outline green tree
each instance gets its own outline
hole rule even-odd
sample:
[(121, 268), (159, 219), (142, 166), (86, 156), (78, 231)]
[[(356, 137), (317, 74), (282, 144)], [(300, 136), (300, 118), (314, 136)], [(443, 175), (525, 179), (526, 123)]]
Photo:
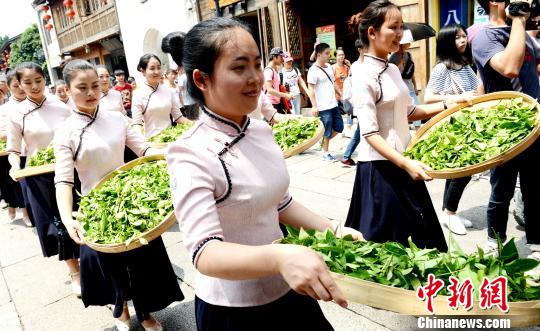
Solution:
[(0, 36), (0, 48), (2, 47), (5, 42), (9, 39), (9, 36), (7, 35), (3, 35), (5, 36)]
[(33, 24), (23, 32), (20, 38), (16, 42), (11, 45), (11, 50), (9, 64), (12, 69), (18, 64), (24, 62), (31, 61), (41, 65), (47, 77), (47, 64), (44, 55), (44, 53), (38, 29), (36, 24)]

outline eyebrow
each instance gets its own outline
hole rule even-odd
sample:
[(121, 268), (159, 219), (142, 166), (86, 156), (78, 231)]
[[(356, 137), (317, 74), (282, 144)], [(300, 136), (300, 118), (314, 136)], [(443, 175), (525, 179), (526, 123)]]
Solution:
[[(232, 61), (249, 61), (249, 57), (245, 56), (241, 56), (236, 58)], [(259, 55), (254, 59), (257, 60), (261, 59), (261, 56)]]

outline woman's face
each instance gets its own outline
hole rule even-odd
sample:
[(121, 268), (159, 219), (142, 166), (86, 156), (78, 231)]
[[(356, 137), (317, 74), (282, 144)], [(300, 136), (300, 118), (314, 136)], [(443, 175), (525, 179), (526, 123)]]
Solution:
[(79, 110), (84, 112), (91, 113), (95, 110), (99, 103), (101, 90), (100, 89), (100, 84), (98, 76), (94, 70), (82, 70), (76, 72), (69, 85), (68, 92), (71, 96), (73, 101)]
[(203, 90), (205, 103), (209, 108), (218, 113), (239, 123), (242, 121), (243, 117), (253, 111), (257, 106), (259, 97), (263, 83), (263, 74), (261, 66), (261, 58), (258, 47), (250, 33), (241, 28), (237, 28), (229, 32), (232, 37), (223, 47), (218, 58), (214, 64), (214, 71), (211, 76), (205, 78), (206, 85)]
[(159, 84), (162, 78), (161, 62), (157, 60), (158, 59), (152, 57), (149, 61), (146, 68), (142, 72), (145, 77), (147, 81), (150, 85), (154, 85)]
[(399, 9), (394, 8), (386, 13), (385, 20), (382, 26), (377, 30), (373, 29), (373, 32), (370, 33), (370, 46), (381, 53), (386, 53), (386, 54), (398, 51), (400, 48), (400, 42), (403, 35), (403, 22), (401, 13)]
[(459, 53), (462, 54), (464, 53), (467, 47), (468, 42), (467, 35), (462, 29), (459, 29), (456, 35), (455, 40), (456, 47)]
[(337, 52), (336, 50), (336, 58), (337, 62), (341, 64), (344, 63), (345, 58), (345, 54), (342, 50), (338, 50)]
[(167, 77), (166, 75), (168, 82), (169, 80), (169, 83), (173, 84), (177, 76), (177, 73), (174, 71), (170, 71), (167, 75)]
[(106, 92), (109, 90), (110, 84), (110, 75), (107, 69), (101, 67), (96, 69), (97, 75), (98, 75), (99, 85), (102, 92)]
[(45, 87), (45, 78), (41, 74), (36, 71), (32, 69), (23, 69), (21, 77), (20, 82), (21, 87), (29, 98), (33, 100), (40, 100), (44, 97)]
[(9, 89), (11, 93), (15, 98), (19, 100), (24, 100), (22, 99), (26, 98), (26, 94), (23, 89), (22, 89), (18, 80), (16, 79), (12, 79), (10, 84), (9, 85)]

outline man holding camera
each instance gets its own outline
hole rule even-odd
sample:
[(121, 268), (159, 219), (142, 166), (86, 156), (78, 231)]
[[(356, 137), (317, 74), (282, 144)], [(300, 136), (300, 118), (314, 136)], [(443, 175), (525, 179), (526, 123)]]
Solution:
[[(501, 91), (518, 91), (529, 95), (537, 100), (540, 93), (538, 73), (540, 58), (540, 52), (532, 39), (526, 32), (526, 26), (532, 11), (533, 16), (537, 16), (535, 7), (538, 0), (519, 1), (489, 0), (477, 0), (489, 15), (489, 25), (477, 33), (472, 45), (473, 55), (485, 87), (486, 93)], [(520, 176), (520, 187), (523, 194), (525, 226), (528, 247), (533, 251), (530, 257), (540, 260), (540, 186), (540, 173), (537, 169), (540, 162), (540, 140), (537, 140), (531, 147), (514, 159), (502, 165), (492, 169), (490, 181), (492, 189), (487, 212), (488, 238), (487, 251), (495, 251), (497, 247), (496, 238), (506, 241), (506, 233), (509, 207), (514, 191), (518, 175)]]

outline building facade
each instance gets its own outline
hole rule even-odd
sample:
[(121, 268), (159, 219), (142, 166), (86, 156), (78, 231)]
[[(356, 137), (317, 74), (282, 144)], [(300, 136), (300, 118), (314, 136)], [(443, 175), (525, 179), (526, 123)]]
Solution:
[(197, 7), (194, 0), (117, 0), (117, 7), (121, 31), (123, 31), (123, 42), (126, 54), (127, 64), (130, 74), (135, 77), (137, 82), (142, 82), (143, 77), (136, 69), (140, 57), (147, 53), (153, 53), (161, 58), (164, 69), (177, 66), (170, 57), (162, 53), (161, 48), (161, 41), (164, 36), (173, 31), (180, 31), (187, 32), (198, 20)]
[[(127, 66), (117, 13), (115, 0), (47, 0), (34, 0), (33, 5), (38, 14), (39, 28), (52, 80), (61, 79), (62, 62), (70, 58), (84, 59), (94, 64), (105, 64), (111, 71), (119, 68), (127, 70)], [(43, 19), (43, 6), (47, 6), (52, 17), (48, 22)], [(47, 30), (47, 24), (52, 24), (52, 28)]]

